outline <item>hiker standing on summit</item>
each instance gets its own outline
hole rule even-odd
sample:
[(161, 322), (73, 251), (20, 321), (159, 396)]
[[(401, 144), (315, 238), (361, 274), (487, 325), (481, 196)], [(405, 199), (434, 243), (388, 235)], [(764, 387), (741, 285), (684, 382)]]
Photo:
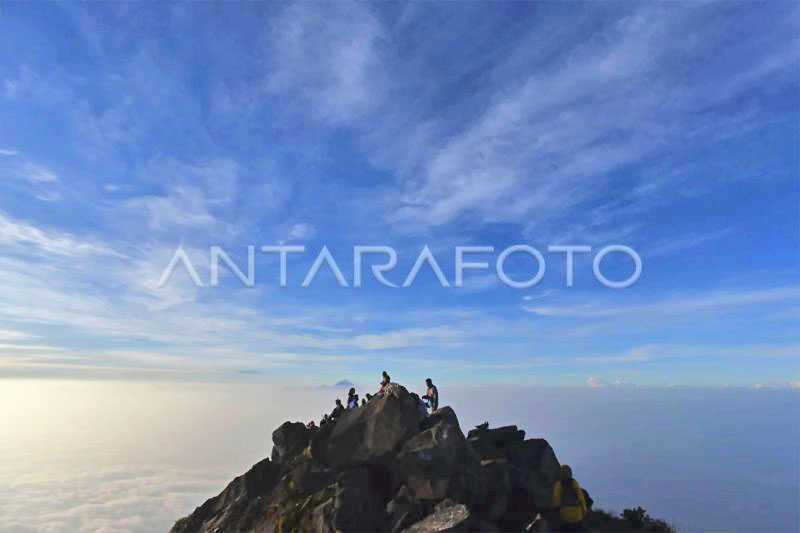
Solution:
[(347, 405), (347, 409), (353, 409), (358, 408), (359, 404), (359, 398), (354, 387), (351, 387), (348, 393)]
[(391, 379), (388, 373), (384, 370), (382, 373), (382, 380), (377, 394), (380, 395), (384, 393), (385, 392), (385, 388), (391, 383)]
[(423, 400), (427, 400), (431, 408), (432, 412), (438, 409), (439, 401), (439, 396), (437, 387), (433, 383), (431, 378), (426, 378), (426, 384), (427, 388), (426, 395), (422, 397)]

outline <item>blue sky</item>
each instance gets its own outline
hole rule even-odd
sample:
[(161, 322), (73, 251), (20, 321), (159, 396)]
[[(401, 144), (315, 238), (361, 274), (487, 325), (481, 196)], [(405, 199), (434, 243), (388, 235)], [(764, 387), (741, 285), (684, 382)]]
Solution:
[[(0, 16), (0, 176), (0, 375), (246, 379), (324, 383), (345, 377), (370, 383), (385, 367), (409, 382), (431, 374), (439, 381), (611, 385), (800, 385), (800, 309), (798, 189), (798, 6), (794, 3), (346, 3), (290, 4), (5, 4)], [(620, 243), (636, 248), (645, 266), (637, 284), (624, 290), (607, 289), (593, 280), (590, 254), (576, 261), (574, 287), (565, 287), (563, 256), (547, 254), (547, 272), (540, 285), (524, 290), (502, 286), (491, 272), (469, 272), (462, 288), (441, 288), (428, 270), (408, 289), (388, 289), (369, 279), (362, 288), (341, 288), (325, 269), (306, 290), (299, 283), (324, 244), (351, 281), (353, 245), (389, 245), (399, 251), (398, 267), (386, 276), (400, 284), (423, 246), (428, 244), (452, 283), (454, 247), (564, 244), (606, 245)], [(164, 288), (156, 283), (178, 245), (183, 247), (207, 282), (210, 246), (221, 246), (243, 267), (248, 245), (305, 244), (308, 252), (290, 259), (289, 287), (279, 288), (276, 256), (257, 253), (257, 286), (248, 289), (226, 270), (219, 288), (197, 288), (181, 269)], [(608, 277), (625, 278), (631, 264), (609, 256)], [(509, 272), (523, 278), (532, 265), (510, 260)]]

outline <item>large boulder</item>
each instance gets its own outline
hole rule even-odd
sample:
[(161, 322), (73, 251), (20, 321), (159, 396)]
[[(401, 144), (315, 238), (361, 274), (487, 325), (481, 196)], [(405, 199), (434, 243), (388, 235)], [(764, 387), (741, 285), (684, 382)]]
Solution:
[(291, 490), (299, 494), (308, 494), (316, 492), (336, 482), (337, 473), (330, 469), (322, 468), (318, 465), (313, 463), (309, 458), (303, 456), (295, 459), (291, 465), (284, 465), (284, 468), (289, 468), (288, 479), (291, 479)]
[(476, 507), (482, 516), (498, 523), (505, 529), (519, 529), (529, 521), (532, 513), (549, 509), (553, 484), (558, 479), (560, 466), (552, 449), (544, 439), (534, 439), (524, 440), (525, 433), (514, 426), (507, 426), (493, 429), (483, 426), (469, 432), (467, 442), (480, 458), (483, 466), (484, 485), (488, 494), (486, 500)]
[(409, 488), (416, 499), (439, 501), (447, 497), (468, 503), (481, 497), (480, 464), (478, 458), (468, 446), (459, 425), (455, 412), (449, 407), (442, 407), (421, 423), (422, 430), (404, 443), (397, 456), (397, 467), (403, 483)]
[(506, 457), (506, 450), (508, 446), (524, 441), (525, 432), (519, 429), (514, 425), (490, 429), (483, 427), (470, 430), (467, 437), (468, 441), (481, 460), (492, 460)]
[(365, 406), (348, 410), (332, 424), (327, 424), (312, 438), (311, 453), (314, 460), (333, 468), (341, 469), (368, 464), (379, 464), (391, 461), (392, 454), (408, 437), (418, 432), (420, 423), (423, 418), (416, 402), (404, 387), (395, 385), (389, 392), (374, 398)]
[(302, 452), (309, 444), (312, 434), (312, 430), (308, 429), (302, 422), (291, 422), (287, 421), (273, 431), (272, 436), (273, 444), (272, 459), (276, 462), (281, 462)]
[(489, 430), (485, 427), (470, 430), (467, 441), (483, 463), (505, 461), (510, 465), (511, 483), (515, 491), (521, 491), (530, 499), (524, 505), (541, 509), (549, 507), (553, 485), (559, 476), (560, 466), (553, 450), (545, 439), (524, 439), (525, 432), (514, 426), (506, 426)]
[(516, 443), (507, 448), (508, 461), (515, 467), (517, 475), (512, 480), (515, 487), (523, 489), (530, 494), (535, 508), (540, 510), (548, 508), (551, 503), (553, 485), (560, 476), (560, 465), (552, 448), (545, 439), (529, 439), (522, 442)]

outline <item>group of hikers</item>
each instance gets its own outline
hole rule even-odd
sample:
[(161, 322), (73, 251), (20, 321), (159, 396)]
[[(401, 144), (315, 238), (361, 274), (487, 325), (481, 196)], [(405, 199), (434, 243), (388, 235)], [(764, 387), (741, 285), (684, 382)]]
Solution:
[[(588, 494), (573, 477), (571, 468), (567, 465), (561, 465), (560, 478), (555, 482), (552, 493), (552, 503), (547, 524), (540, 514), (528, 527), (529, 531), (545, 530), (550, 531), (584, 531), (584, 521), (593, 503)], [(346, 404), (337, 398), (335, 402), (335, 406), (330, 414), (324, 414), (319, 423), (319, 427), (336, 422), (346, 411), (363, 407), (375, 398), (380, 398), (390, 390), (393, 384), (388, 373), (383, 370), (381, 382), (375, 395), (367, 393), (360, 402), (354, 386), (349, 389)], [(431, 378), (425, 379), (426, 393), (422, 396), (412, 393), (412, 397), (418, 397), (420, 412), (426, 416), (439, 408), (439, 393)], [(310, 429), (319, 429), (313, 420), (306, 425)]]
[[(386, 394), (393, 384), (390, 376), (386, 371), (382, 371), (382, 378), (377, 391), (374, 395), (367, 393), (360, 403), (355, 387), (349, 388), (346, 404), (343, 404), (339, 397), (335, 401), (335, 406), (330, 414), (324, 414), (318, 426), (313, 420), (307, 423), (308, 429), (314, 429), (334, 422), (338, 419), (348, 410), (355, 409), (366, 406), (368, 402), (374, 398), (378, 398)], [(431, 413), (439, 408), (439, 395), (437, 387), (434, 385), (431, 378), (426, 378), (426, 394), (420, 397), (415, 394), (411, 394), (419, 399), (419, 410), (427, 416), (429, 409)]]

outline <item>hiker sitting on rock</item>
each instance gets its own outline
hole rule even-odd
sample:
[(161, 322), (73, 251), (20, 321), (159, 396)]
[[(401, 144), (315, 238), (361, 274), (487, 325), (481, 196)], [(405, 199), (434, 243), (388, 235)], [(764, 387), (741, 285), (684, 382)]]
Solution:
[(584, 520), (588, 512), (588, 508), (584, 493), (578, 482), (573, 478), (571, 468), (567, 465), (561, 465), (561, 474), (560, 479), (554, 484), (552, 502), (553, 511), (558, 511), (559, 524), (558, 531), (582, 531)]
[(436, 386), (432, 382), (431, 378), (427, 378), (426, 381), (427, 390), (426, 395), (421, 398), (427, 401), (430, 406), (432, 412), (438, 409), (439, 399), (438, 390)]
[(358, 408), (359, 404), (358, 397), (354, 387), (351, 387), (348, 393), (347, 409), (353, 409)]
[(329, 421), (336, 421), (344, 413), (345, 409), (340, 399), (337, 398), (335, 401), (335, 406), (329, 417)]
[(329, 415), (328, 414), (324, 414), (323, 417), (320, 422), (320, 427), (324, 426), (326, 424), (330, 421)]

